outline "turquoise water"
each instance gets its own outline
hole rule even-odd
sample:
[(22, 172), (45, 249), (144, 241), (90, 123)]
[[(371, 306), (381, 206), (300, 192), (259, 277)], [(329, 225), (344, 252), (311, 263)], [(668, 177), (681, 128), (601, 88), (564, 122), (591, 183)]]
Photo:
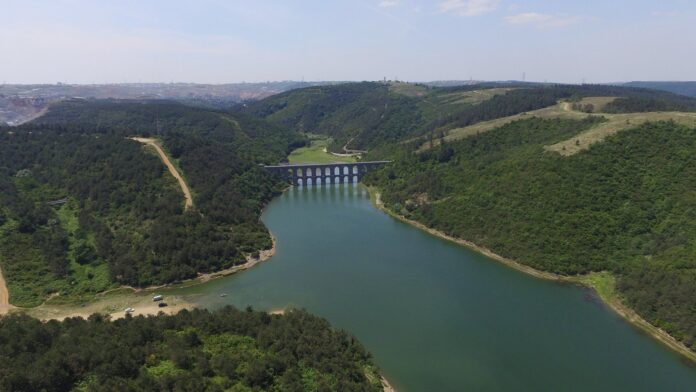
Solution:
[(292, 188), (270, 204), (262, 218), (277, 239), (277, 253), (272, 259), (245, 272), (184, 290), (184, 294), (197, 304), (213, 309), (228, 304), (271, 310), (288, 307), (304, 308), (329, 320), (336, 327), (348, 330), (361, 340), (399, 392), (426, 391), (696, 391), (696, 369), (680, 357), (631, 326), (603, 305), (594, 294), (583, 288), (532, 278), (464, 248), (432, 236), (392, 218), (373, 207), (364, 188), (348, 185), (336, 187)]

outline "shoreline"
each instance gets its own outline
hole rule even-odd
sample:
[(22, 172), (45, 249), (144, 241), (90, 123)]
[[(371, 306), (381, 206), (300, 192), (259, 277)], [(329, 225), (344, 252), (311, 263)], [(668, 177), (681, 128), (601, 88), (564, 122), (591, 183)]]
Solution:
[(380, 378), (383, 389), (383, 392), (397, 392), (395, 388), (391, 385), (384, 375), (380, 375)]
[(95, 313), (109, 315), (113, 321), (125, 316), (125, 308), (130, 307), (134, 308), (133, 316), (141, 315), (145, 316), (156, 315), (161, 312), (167, 314), (174, 314), (184, 309), (190, 310), (196, 307), (192, 303), (177, 295), (167, 296), (168, 307), (160, 308), (157, 302), (153, 302), (149, 295), (157, 290), (189, 287), (205, 283), (215, 279), (225, 277), (252, 268), (260, 263), (268, 260), (275, 254), (277, 246), (276, 238), (271, 234), (272, 248), (259, 251), (259, 257), (255, 258), (250, 255), (245, 256), (247, 262), (220, 271), (208, 273), (200, 273), (197, 277), (186, 280), (182, 282), (141, 288), (137, 288), (130, 286), (122, 286), (103, 292), (95, 294), (94, 299), (84, 304), (44, 304), (31, 308), (11, 307), (16, 311), (23, 312), (42, 321), (54, 320), (60, 320), (71, 317), (81, 317), (86, 318)]
[(662, 329), (657, 327), (644, 319), (620, 299), (598, 288), (591, 280), (587, 279), (588, 275), (576, 277), (557, 274), (536, 269), (500, 255), (487, 248), (478, 245), (470, 241), (454, 237), (416, 221), (405, 217), (387, 208), (381, 200), (381, 193), (377, 187), (366, 186), (372, 203), (375, 207), (398, 220), (413, 226), (432, 235), (470, 249), (516, 270), (539, 279), (574, 284), (592, 289), (602, 301), (609, 308), (632, 326), (642, 331), (668, 348), (696, 364), (696, 353)]

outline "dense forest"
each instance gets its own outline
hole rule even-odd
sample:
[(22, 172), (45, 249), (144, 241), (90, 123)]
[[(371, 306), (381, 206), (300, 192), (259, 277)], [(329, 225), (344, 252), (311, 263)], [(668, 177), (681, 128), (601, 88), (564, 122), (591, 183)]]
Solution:
[(392, 210), (453, 236), (466, 239), (535, 268), (568, 275), (607, 270), (618, 275), (618, 288), (632, 306), (654, 324), (668, 331), (691, 348), (696, 349), (696, 227), (696, 195), (692, 185), (696, 183), (696, 162), (692, 153), (696, 147), (696, 130), (669, 122), (646, 124), (636, 129), (619, 133), (583, 152), (567, 157), (544, 150), (544, 146), (568, 139), (602, 119), (589, 118), (584, 121), (530, 118), (506, 125), (496, 130), (443, 145), (418, 155), (402, 151), (388, 168), (368, 175), (366, 181), (382, 190), (385, 203)]
[(608, 104), (604, 107), (604, 111), (608, 113), (625, 113), (648, 112), (676, 111), (687, 112), (696, 112), (696, 100), (692, 98), (670, 97), (670, 99), (646, 97), (622, 97)]
[(0, 319), (0, 390), (11, 391), (293, 391), (382, 391), (379, 374), (369, 355), (358, 341), (344, 332), (332, 330), (328, 323), (303, 311), (292, 311), (282, 316), (228, 307), (212, 313), (204, 310), (183, 311), (173, 316), (133, 317), (112, 321), (96, 313), (87, 319), (75, 318), (44, 323), (23, 315), (10, 315)]
[(366, 83), (351, 83), (333, 86), (313, 87), (283, 93), (258, 102), (248, 104), (238, 108), (237, 112), (246, 113), (266, 119), (271, 122), (303, 132), (324, 134), (332, 137), (335, 141), (331, 148), (339, 152), (344, 144), (349, 143), (349, 148), (362, 148), (368, 145), (400, 138), (424, 123), (416, 106), (418, 100), (407, 96), (390, 93), (388, 84)]
[[(61, 292), (59, 299), (70, 299), (106, 289), (116, 283), (140, 286), (165, 283), (195, 277), (197, 273), (215, 271), (243, 262), (246, 255), (271, 246), (270, 235), (258, 219), (262, 208), (284, 185), (259, 167), (260, 163), (279, 162), (292, 149), (306, 142), (297, 134), (246, 116), (191, 108), (171, 103), (108, 102), (69, 101), (53, 107), (47, 116), (32, 124), (0, 130), (0, 183), (3, 189), (0, 225), (0, 264), (7, 277), (13, 304), (25, 306), (38, 305), (50, 294)], [(138, 143), (126, 138), (135, 135), (154, 135), (160, 138), (188, 181), (194, 194), (195, 209), (184, 212), (179, 189), (158, 158)], [(67, 203), (50, 207), (47, 202), (67, 198)]]

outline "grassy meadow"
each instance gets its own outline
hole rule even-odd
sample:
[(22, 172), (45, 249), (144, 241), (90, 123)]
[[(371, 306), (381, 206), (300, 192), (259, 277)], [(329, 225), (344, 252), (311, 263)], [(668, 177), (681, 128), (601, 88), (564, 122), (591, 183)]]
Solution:
[(333, 155), (327, 152), (327, 146), (332, 142), (330, 138), (311, 136), (311, 145), (294, 150), (288, 157), (289, 162), (294, 164), (313, 163), (325, 163), (348, 162), (356, 162), (356, 158), (351, 156), (339, 156)]

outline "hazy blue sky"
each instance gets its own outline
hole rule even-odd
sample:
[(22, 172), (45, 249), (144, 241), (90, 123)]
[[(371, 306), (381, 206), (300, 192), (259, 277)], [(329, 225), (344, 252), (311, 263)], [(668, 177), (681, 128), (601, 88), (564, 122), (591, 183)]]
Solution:
[(2, 0), (0, 4), (0, 83), (59, 82), (81, 83), (190, 81), (211, 83), (297, 79), (314, 80), (375, 80), (383, 77), (414, 81), (474, 78), (485, 80), (521, 79), (524, 71), (528, 81), (597, 82), (640, 80), (696, 80), (696, 0), (595, 0), (575, 1), (553, 0), (309, 0), (189, 1), (167, 0)]

